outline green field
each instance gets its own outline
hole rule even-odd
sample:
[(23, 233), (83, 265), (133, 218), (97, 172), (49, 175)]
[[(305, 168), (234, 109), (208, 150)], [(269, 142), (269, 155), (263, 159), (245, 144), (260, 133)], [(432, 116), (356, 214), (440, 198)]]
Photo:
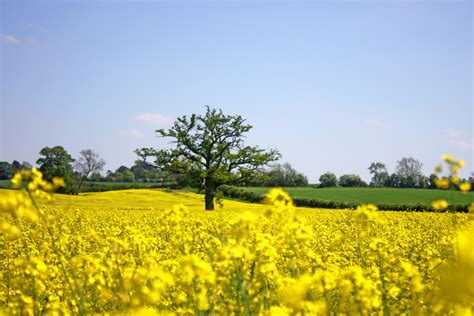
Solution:
[[(411, 205), (421, 204), (426, 205), (430, 205), (433, 200), (441, 199), (445, 199), (451, 204), (467, 204), (474, 201), (474, 192), (465, 193), (454, 191), (424, 189), (398, 188), (319, 188), (293, 187), (287, 187), (283, 189), (288, 192), (293, 198), (325, 200), (332, 201), (354, 203), (368, 203), (390, 205), (396, 205), (400, 204)], [(258, 194), (265, 194), (271, 188), (261, 187), (250, 187), (241, 189), (252, 191)]]
[[(99, 191), (121, 190), (128, 189), (155, 188), (165, 186), (170, 184), (168, 183), (155, 183), (133, 182), (95, 182), (85, 181), (80, 192)], [(11, 184), (10, 180), (0, 180), (0, 188), (10, 188)]]
[(10, 180), (0, 180), (0, 188), (8, 188), (12, 185), (11, 184)]

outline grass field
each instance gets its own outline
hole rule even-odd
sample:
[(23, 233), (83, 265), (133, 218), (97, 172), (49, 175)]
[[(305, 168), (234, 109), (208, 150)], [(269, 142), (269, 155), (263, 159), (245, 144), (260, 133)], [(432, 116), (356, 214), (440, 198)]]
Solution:
[(0, 188), (8, 188), (12, 185), (11, 184), (10, 180), (0, 180)]
[[(390, 205), (396, 205), (400, 204), (411, 205), (419, 204), (428, 205), (434, 200), (443, 199), (447, 200), (451, 204), (467, 204), (474, 201), (474, 192), (464, 193), (457, 191), (450, 191), (442, 190), (389, 188), (323, 188), (289, 187), (284, 189), (294, 198), (316, 199), (323, 200), (332, 200), (340, 202), (352, 202), (361, 204), (368, 203)], [(245, 188), (243, 189), (252, 191), (258, 194), (265, 194), (270, 189), (265, 187), (255, 187)]]

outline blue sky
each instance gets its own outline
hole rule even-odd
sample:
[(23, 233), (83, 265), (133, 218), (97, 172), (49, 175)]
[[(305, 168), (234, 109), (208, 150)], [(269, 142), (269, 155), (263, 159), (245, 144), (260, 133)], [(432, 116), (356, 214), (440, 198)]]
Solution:
[(136, 158), (132, 151), (138, 147), (163, 147), (163, 140), (155, 137), (154, 129), (169, 126), (175, 117), (192, 113), (203, 113), (205, 104), (221, 108), (225, 113), (242, 115), (254, 127), (248, 136), (248, 143), (279, 149), (283, 155), (282, 161), (289, 162), (315, 182), (323, 172), (331, 171), (337, 174), (356, 173), (369, 180), (367, 168), (372, 161), (383, 161), (393, 173), (397, 160), (410, 155), (423, 162), (425, 173), (429, 174), (445, 152), (467, 161), (462, 175), (467, 176), (473, 169), (473, 4), (469, 1), (383, 2), (367, 1), (287, 2), (213, 1), (143, 2), (109, 1), (4, 1), (0, 3), (1, 69), (0, 160), (36, 161), (41, 147), (62, 145), (75, 157), (81, 149), (90, 148), (98, 152), (107, 162), (106, 169), (116, 169), (120, 164), (131, 165)]

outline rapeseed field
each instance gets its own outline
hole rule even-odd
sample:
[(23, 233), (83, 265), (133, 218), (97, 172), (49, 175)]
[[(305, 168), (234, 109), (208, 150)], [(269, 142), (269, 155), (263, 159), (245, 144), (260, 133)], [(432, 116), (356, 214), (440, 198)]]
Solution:
[(42, 179), (41, 172), (34, 170), (24, 171), (12, 180), (17, 185), (28, 183), (25, 190), (0, 190), (0, 314), (36, 315), (91, 314), (111, 314), (288, 315), (333, 315), (337, 314), (376, 315), (414, 314), (431, 315), (472, 315), (474, 311), (474, 223), (472, 214), (452, 213), (415, 213), (381, 212), (373, 205), (362, 205), (356, 210), (330, 210), (295, 208), (289, 195), (277, 188), (268, 193), (265, 206), (224, 200), (222, 208), (212, 212), (202, 211), (203, 196), (191, 193), (150, 190), (132, 190), (85, 194), (77, 196), (55, 195), (53, 200), (52, 192), (64, 183), (59, 178), (50, 183)]

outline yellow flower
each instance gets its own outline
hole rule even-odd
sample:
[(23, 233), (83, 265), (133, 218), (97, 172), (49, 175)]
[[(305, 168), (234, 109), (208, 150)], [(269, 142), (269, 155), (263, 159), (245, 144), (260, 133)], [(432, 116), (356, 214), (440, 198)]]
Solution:
[(63, 179), (59, 177), (55, 177), (53, 179), (52, 178), (53, 186), (57, 188), (59, 187), (63, 187), (65, 186), (65, 182), (64, 179)]
[(0, 226), (0, 231), (4, 237), (7, 241), (13, 241), (19, 239), (22, 235), (22, 234), (19, 228), (16, 226), (6, 223), (1, 223)]
[(442, 161), (443, 160), (449, 163), (453, 161), (454, 159), (452, 155), (448, 154), (444, 154), (442, 157)]
[(443, 179), (435, 179), (435, 183), (436, 187), (443, 189), (448, 189), (449, 187), (449, 180), (445, 178), (441, 178)]
[(437, 165), (434, 170), (434, 173), (438, 174), (442, 172), (442, 167), (441, 165)]
[(464, 182), (460, 184), (459, 187), (462, 192), (467, 192), (471, 190), (471, 183), (469, 182)]
[(432, 207), (437, 211), (442, 211), (448, 208), (448, 202), (445, 200), (436, 200), (431, 203)]
[(454, 176), (451, 178), (451, 182), (455, 184), (459, 184), (460, 179), (459, 176)]

